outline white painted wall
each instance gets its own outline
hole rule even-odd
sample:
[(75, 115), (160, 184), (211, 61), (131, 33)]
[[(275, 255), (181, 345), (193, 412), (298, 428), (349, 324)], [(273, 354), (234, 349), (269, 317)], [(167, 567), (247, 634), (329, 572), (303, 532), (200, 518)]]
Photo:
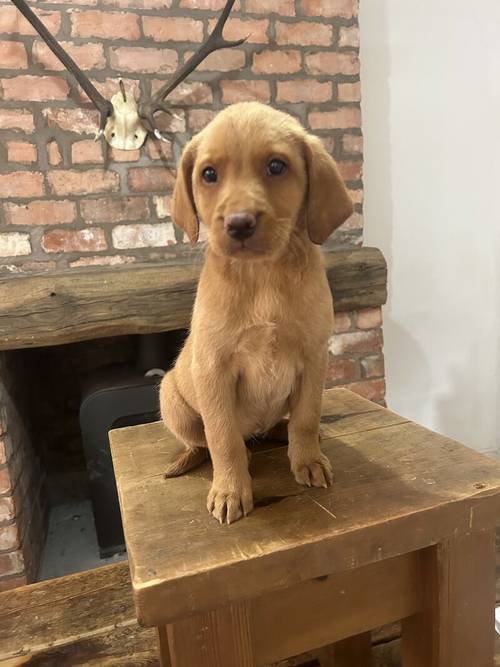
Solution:
[(494, 0), (361, 0), (360, 16), (365, 156), (365, 244), (381, 247), (390, 266), (389, 297), (384, 326), (389, 406), (437, 431), (456, 438), (482, 451), (500, 451), (500, 1)]

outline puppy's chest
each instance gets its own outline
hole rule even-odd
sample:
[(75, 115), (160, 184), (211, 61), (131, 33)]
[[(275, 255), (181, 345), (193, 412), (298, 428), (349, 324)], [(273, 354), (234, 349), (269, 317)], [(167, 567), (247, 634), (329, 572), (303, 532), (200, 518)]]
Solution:
[(287, 401), (295, 386), (298, 375), (302, 372), (303, 363), (294, 330), (282, 324), (269, 322), (251, 326), (241, 331), (236, 344), (233, 357), (234, 371), (239, 379), (240, 391), (244, 393), (255, 402), (270, 406), (276, 403), (280, 404)]

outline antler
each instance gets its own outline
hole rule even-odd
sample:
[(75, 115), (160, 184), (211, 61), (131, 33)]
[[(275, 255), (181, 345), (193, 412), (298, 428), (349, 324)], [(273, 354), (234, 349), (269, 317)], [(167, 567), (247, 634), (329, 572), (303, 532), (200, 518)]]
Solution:
[(98, 110), (100, 114), (99, 134), (103, 133), (108, 117), (113, 114), (113, 106), (110, 101), (104, 98), (74, 61), (26, 3), (25, 0), (12, 0), (13, 3), (30, 23), (54, 54), (73, 75)]
[(244, 42), (246, 38), (234, 41), (226, 41), (221, 34), (234, 4), (235, 0), (228, 0), (212, 32), (207, 39), (186, 63), (176, 71), (165, 85), (148, 101), (137, 105), (133, 95), (127, 95), (122, 82), (120, 81), (121, 93), (114, 96), (111, 101), (103, 97), (74, 61), (26, 3), (26, 0), (12, 0), (13, 3), (30, 23), (54, 54), (73, 75), (100, 113), (99, 131), (96, 138), (103, 134), (108, 144), (121, 149), (136, 149), (142, 145), (149, 128), (159, 140), (163, 138), (154, 121), (154, 114), (159, 110), (171, 113), (165, 102), (165, 98), (204, 60), (213, 52), (220, 49), (238, 46)]
[(147, 122), (151, 130), (157, 138), (162, 139), (161, 134), (154, 121), (154, 114), (159, 110), (171, 113), (165, 102), (165, 98), (189, 76), (196, 68), (201, 63), (213, 52), (225, 48), (229, 48), (238, 46), (247, 40), (245, 38), (233, 41), (227, 41), (222, 37), (223, 30), (235, 1), (236, 0), (228, 0), (212, 32), (207, 39), (182, 67), (177, 70), (172, 76), (156, 93), (149, 101), (139, 104), (138, 111), (140, 117)]

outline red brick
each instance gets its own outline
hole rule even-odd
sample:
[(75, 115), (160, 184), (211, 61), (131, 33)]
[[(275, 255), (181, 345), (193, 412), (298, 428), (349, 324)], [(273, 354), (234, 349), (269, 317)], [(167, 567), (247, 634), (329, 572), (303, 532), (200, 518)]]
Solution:
[(20, 204), (8, 203), (4, 204), (4, 211), (5, 223), (13, 225), (33, 226), (40, 225), (53, 225), (68, 224), (74, 222), (76, 215), (76, 208), (74, 203), (66, 200), (50, 201), (43, 200), (41, 201), (32, 201), (27, 204)]
[(339, 33), (339, 47), (359, 48), (360, 41), (359, 34), (359, 27), (356, 25), (352, 26), (346, 27), (345, 26), (341, 27)]
[(24, 164), (31, 164), (37, 161), (37, 149), (35, 145), (29, 142), (17, 141), (6, 141), (7, 159), (10, 162), (16, 162)]
[(71, 14), (71, 32), (72, 36), (81, 37), (87, 37), (109, 39), (123, 39), (134, 40), (140, 38), (139, 17), (135, 14), (123, 12), (106, 12), (94, 10), (88, 11), (78, 11)]
[(361, 360), (361, 365), (364, 377), (368, 378), (383, 377), (385, 373), (384, 363), (384, 359), (382, 355), (378, 355), (376, 356), (371, 356)]
[(67, 5), (71, 5), (71, 7), (76, 6), (92, 7), (97, 5), (98, 4), (98, 0), (58, 0), (58, 4)]
[(103, 230), (99, 228), (88, 228), (83, 230), (52, 230), (44, 234), (41, 245), (45, 252), (51, 253), (70, 252), (93, 252), (105, 250), (107, 246), (105, 235)]
[(358, 0), (301, 0), (301, 6), (303, 13), (310, 16), (339, 17), (349, 19), (357, 15), (358, 9)]
[(363, 217), (359, 212), (355, 212), (343, 223), (342, 228), (343, 231), (347, 231), (362, 230), (363, 228)]
[(62, 78), (46, 76), (21, 75), (10, 78), (5, 78), (0, 80), (0, 89), (2, 92), (4, 100), (37, 101), (66, 100), (69, 93), (69, 88), (67, 82)]
[(155, 115), (155, 122), (158, 129), (163, 132), (176, 133), (180, 133), (185, 132), (186, 128), (185, 114), (184, 110), (176, 109), (173, 115), (165, 113)]
[(295, 4), (294, 0), (247, 0), (246, 7), (246, 11), (253, 13), (267, 14), (270, 13), (277, 13), (286, 16), (295, 16)]
[(4, 467), (0, 469), (0, 494), (5, 494), (9, 493), (12, 489), (11, 476), (10, 476), (8, 467), (4, 465)]
[[(239, 70), (245, 66), (246, 58), (245, 52), (238, 49), (222, 49), (211, 54), (197, 67), (197, 71), (210, 71), (225, 72)], [(191, 56), (193, 52), (189, 52), (185, 54), (185, 60)]]
[(363, 152), (363, 137), (360, 135), (344, 134), (343, 139), (343, 148), (344, 152), (348, 153), (359, 154)]
[(19, 587), (24, 586), (28, 583), (28, 578), (24, 575), (19, 576), (11, 576), (4, 578), (0, 579), (0, 592), (4, 592), (8, 590), (12, 590)]
[[(180, 0), (180, 6), (181, 8), (197, 10), (208, 10), (217, 11), (223, 9), (226, 3), (226, 0)], [(237, 1), (234, 6), (233, 11), (240, 11), (240, 3), (241, 2)]]
[(310, 102), (319, 103), (329, 101), (332, 96), (332, 84), (328, 82), (321, 83), (317, 81), (309, 79), (297, 79), (289, 81), (277, 81), (277, 101), (294, 103), (303, 102)]
[(335, 335), (330, 342), (330, 350), (333, 355), (341, 355), (362, 352), (376, 352), (380, 350), (382, 346), (382, 334), (380, 329), (368, 331), (359, 331)]
[(369, 380), (353, 383), (347, 385), (348, 389), (369, 400), (374, 401), (382, 401), (385, 396), (385, 381), (382, 379), (376, 379), (374, 380)]
[(42, 196), (44, 193), (44, 187), (43, 174), (39, 172), (20, 171), (4, 174), (0, 174), (0, 199), (4, 198), (21, 197), (25, 198)]
[(381, 308), (368, 308), (366, 309), (362, 309), (358, 311), (357, 320), (357, 328), (364, 330), (379, 328), (382, 324), (382, 313)]
[(0, 129), (21, 130), (28, 132), (32, 132), (34, 129), (33, 113), (24, 110), (8, 109), (0, 109)]
[(363, 165), (362, 161), (339, 161), (338, 164), (339, 170), (342, 176), (345, 181), (354, 181), (362, 179), (362, 169)]
[(107, 6), (125, 9), (127, 8), (146, 9), (158, 9), (163, 10), (171, 8), (172, 4), (172, 0), (101, 0), (101, 4)]
[(113, 228), (112, 233), (114, 247), (118, 249), (128, 249), (150, 247), (164, 247), (175, 243), (175, 237), (172, 223), (159, 223), (157, 224), (131, 225), (120, 225)]
[(337, 333), (342, 333), (346, 332), (350, 330), (352, 326), (352, 322), (350, 314), (346, 312), (336, 312), (334, 319), (334, 331), (337, 335)]
[[(84, 71), (95, 69), (103, 69), (106, 65), (103, 47), (101, 44), (91, 43), (77, 45), (71, 42), (61, 42), (62, 46)], [(49, 48), (43, 41), (37, 40), (33, 46), (33, 61), (45, 69), (63, 71), (65, 68), (59, 59), (51, 52)]]
[[(6, 439), (2, 437), (1, 439), (0, 437), (0, 464), (5, 464), (7, 460), (8, 456), (7, 449), (7, 444)], [(0, 435), (2, 435), (1, 431)]]
[(62, 158), (59, 146), (56, 140), (50, 140), (47, 145), (47, 153), (48, 161), (51, 166), (57, 166), (62, 162)]
[(289, 74), (301, 71), (301, 52), (292, 50), (286, 51), (267, 50), (254, 54), (252, 70), (255, 74)]
[(249, 101), (254, 100), (262, 102), (270, 102), (270, 89), (268, 81), (254, 80), (224, 80), (220, 82), (223, 103), (228, 104), (244, 101)]
[[(229, 40), (237, 40), (245, 38), (247, 43), (263, 44), (268, 43), (269, 39), (267, 33), (269, 26), (269, 20), (245, 20), (231, 17), (228, 21), (224, 28), (224, 37)], [(209, 29), (211, 30), (215, 27), (216, 19), (209, 21)]]
[(128, 176), (128, 181), (129, 187), (132, 192), (145, 192), (164, 191), (173, 187), (175, 180), (174, 173), (162, 167), (146, 167), (129, 169)]
[[(168, 97), (169, 104), (182, 105), (187, 105), (191, 106), (201, 104), (211, 103), (213, 99), (212, 91), (208, 84), (201, 82), (182, 82)], [(164, 80), (152, 80), (152, 90), (153, 94), (166, 83)]]
[(170, 41), (189, 42), (200, 42), (203, 38), (203, 22), (185, 17), (168, 17), (144, 16), (142, 19), (144, 35), (158, 42)]
[[(21, 551), (19, 550), (6, 553), (0, 554), (0, 577), (17, 574), (22, 574), (24, 570), (24, 558)], [(0, 544), (2, 540), (1, 533), (6, 528), (0, 528)]]
[(81, 214), (83, 219), (87, 224), (120, 222), (129, 220), (133, 221), (147, 219), (149, 215), (148, 199), (144, 197), (128, 197), (110, 198), (104, 197), (97, 199), (83, 199), (80, 203)]
[(127, 162), (137, 162), (140, 158), (140, 149), (130, 150), (123, 150), (111, 147), (109, 147), (109, 157), (111, 161), (120, 163)]
[(138, 73), (172, 73), (177, 67), (178, 59), (176, 51), (169, 49), (161, 49), (138, 47), (114, 47), (110, 49), (110, 63), (113, 68), (119, 71)]
[(194, 132), (197, 132), (204, 128), (217, 114), (217, 112), (207, 109), (193, 109), (188, 111), (188, 122), (190, 130)]
[(354, 83), (338, 83), (338, 100), (341, 102), (361, 102), (361, 85), (359, 81)]
[(343, 107), (335, 111), (311, 112), (308, 117), (309, 125), (312, 129), (353, 129), (361, 127), (361, 113), (359, 108), (353, 107)]
[(285, 23), (277, 21), (276, 26), (276, 42), (281, 45), (294, 44), (301, 45), (330, 46), (332, 42), (332, 26), (315, 22), (303, 21), (292, 23)]
[(95, 110), (83, 109), (79, 108), (75, 109), (54, 109), (50, 108), (43, 110), (43, 115), (46, 121), (48, 127), (61, 129), (65, 131), (69, 131), (86, 134), (93, 134), (97, 131), (99, 122), (99, 113)]
[(60, 196), (71, 195), (84, 195), (105, 192), (118, 191), (120, 182), (119, 176), (116, 172), (99, 169), (91, 169), (86, 171), (70, 170), (52, 170), (47, 173), (47, 177), (50, 188), (53, 193)]
[(341, 383), (352, 382), (358, 379), (359, 375), (359, 370), (357, 362), (352, 359), (338, 359), (330, 358), (327, 371), (326, 380), (330, 385)]
[(171, 159), (173, 155), (172, 150), (172, 146), (170, 142), (160, 141), (153, 137), (149, 137), (146, 143), (145, 147), (146, 153), (151, 160), (167, 160)]
[(13, 496), (4, 496), (0, 498), (0, 523), (12, 521), (15, 517), (15, 505)]
[(0, 61), (2, 69), (26, 69), (28, 65), (27, 56), (25, 46), (21, 42), (7, 41), (2, 41), (0, 44)]
[(155, 196), (153, 199), (154, 206), (156, 211), (157, 218), (166, 218), (170, 217), (171, 213), (171, 196), (165, 195), (167, 196)]
[[(17, 8), (13, 6), (7, 6), (2, 3), (0, 14), (0, 33), (9, 34), (32, 35), (37, 35), (36, 31), (26, 19), (22, 16)], [(42, 10), (34, 6), (34, 11), (51, 33), (55, 35), (59, 32), (61, 21), (61, 16), (59, 12)]]
[(94, 266), (113, 266), (133, 263), (137, 260), (135, 257), (119, 255), (99, 255), (93, 256), (82, 257), (69, 263), (70, 268), (76, 268)]
[(360, 70), (359, 58), (356, 54), (350, 53), (341, 53), (330, 51), (325, 51), (321, 52), (306, 54), (305, 61), (305, 68), (308, 73), (318, 75), (322, 74), (332, 76), (339, 74), (355, 76), (359, 74)]
[(31, 246), (29, 234), (20, 234), (17, 232), (13, 232), (8, 234), (0, 234), (0, 257), (22, 257), (27, 255), (31, 255)]
[[(111, 99), (115, 93), (119, 92), (119, 84), (117, 78), (108, 78), (102, 81), (92, 80), (97, 90), (107, 99)], [(136, 100), (140, 98), (141, 91), (140, 90), (140, 81), (124, 77), (123, 77), (122, 78), (127, 93), (132, 94)], [(79, 99), (88, 103), (89, 99), (85, 92), (79, 86), (77, 89)]]
[(71, 149), (71, 157), (73, 164), (87, 164), (89, 163), (102, 164), (104, 161), (102, 146), (102, 142), (96, 142), (93, 140), (81, 140), (83, 141), (78, 141), (72, 144)]
[(327, 136), (329, 137), (320, 137), (320, 139), (328, 153), (331, 155), (335, 155), (335, 150), (336, 142), (335, 137), (331, 136)]
[[(7, 526), (0, 527), (0, 551), (6, 551), (10, 550), (15, 549), (19, 546), (19, 536), (16, 524)], [(3, 574), (7, 574), (6, 572), (2, 572), (2, 566), (0, 563), (0, 577)]]
[(0, 257), (16, 257), (31, 255), (31, 246), (28, 234), (20, 233), (0, 233)]

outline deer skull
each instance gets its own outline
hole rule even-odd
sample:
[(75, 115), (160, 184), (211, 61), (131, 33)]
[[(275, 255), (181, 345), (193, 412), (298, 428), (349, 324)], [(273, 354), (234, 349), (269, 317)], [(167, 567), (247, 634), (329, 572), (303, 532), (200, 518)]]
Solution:
[(139, 115), (137, 103), (131, 90), (126, 92), (122, 81), (120, 78), (120, 92), (116, 93), (111, 99), (111, 103), (113, 107), (113, 112), (107, 119), (103, 133), (106, 140), (113, 148), (125, 150), (132, 150), (139, 149), (143, 144), (148, 133)]

